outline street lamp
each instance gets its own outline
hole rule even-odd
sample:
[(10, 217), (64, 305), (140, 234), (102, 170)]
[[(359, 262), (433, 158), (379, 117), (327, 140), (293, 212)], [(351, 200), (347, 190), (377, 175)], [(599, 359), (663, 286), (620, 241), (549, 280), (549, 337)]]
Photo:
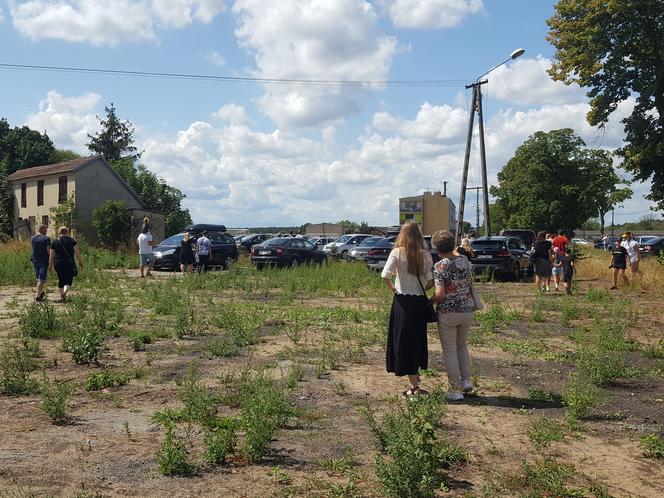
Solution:
[(457, 223), (457, 240), (460, 241), (462, 232), (469, 163), (475, 112), (478, 116), (482, 181), (485, 237), (490, 237), (489, 194), (487, 176), (483, 115), (481, 86), (489, 81), (481, 79), (494, 70), (508, 62), (517, 58), (525, 53), (525, 49), (519, 48), (512, 52), (509, 58), (480, 75), (474, 83), (466, 85), (466, 89), (473, 88), (472, 106), (469, 117), (462, 183), (460, 195), (459, 212)]

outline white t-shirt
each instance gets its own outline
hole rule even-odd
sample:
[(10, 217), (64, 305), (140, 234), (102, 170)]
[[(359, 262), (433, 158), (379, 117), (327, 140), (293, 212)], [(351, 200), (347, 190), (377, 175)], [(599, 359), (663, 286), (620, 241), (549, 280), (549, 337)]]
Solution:
[(397, 294), (422, 295), (422, 286), (425, 286), (428, 281), (433, 279), (433, 266), (431, 254), (427, 251), (422, 252), (424, 275), (420, 277), (421, 287), (417, 276), (408, 273), (408, 267), (405, 252), (402, 248), (394, 248), (391, 252), (381, 274), (384, 279), (396, 274), (395, 287)]
[(624, 240), (620, 245), (626, 249), (631, 261), (635, 261), (637, 258), (637, 247), (639, 246), (638, 242), (632, 239), (630, 240)]
[(149, 254), (153, 253), (152, 246), (148, 243), (153, 240), (152, 234), (148, 232), (149, 233), (142, 233), (138, 236), (137, 241), (139, 249), (139, 254)]
[(210, 240), (206, 237), (205, 236), (201, 236), (197, 241), (196, 243), (197, 247), (197, 251), (199, 255), (209, 255), (211, 251), (211, 244)]

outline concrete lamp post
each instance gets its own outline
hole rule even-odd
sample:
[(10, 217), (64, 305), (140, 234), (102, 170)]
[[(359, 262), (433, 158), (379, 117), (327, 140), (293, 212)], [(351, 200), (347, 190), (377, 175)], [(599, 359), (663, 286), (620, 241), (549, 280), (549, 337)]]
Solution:
[(489, 209), (489, 189), (488, 189), (483, 115), (481, 86), (489, 81), (481, 79), (494, 70), (510, 61), (519, 57), (525, 53), (525, 49), (519, 48), (512, 52), (509, 58), (480, 75), (474, 83), (466, 85), (466, 89), (472, 88), (473, 92), (471, 109), (468, 124), (467, 137), (459, 205), (459, 211), (457, 223), (457, 241), (461, 240), (464, 215), (465, 201), (467, 186), (468, 171), (475, 113), (478, 114), (479, 133), (481, 166), (483, 199), (484, 221), (484, 233), (486, 237), (490, 237), (491, 233)]

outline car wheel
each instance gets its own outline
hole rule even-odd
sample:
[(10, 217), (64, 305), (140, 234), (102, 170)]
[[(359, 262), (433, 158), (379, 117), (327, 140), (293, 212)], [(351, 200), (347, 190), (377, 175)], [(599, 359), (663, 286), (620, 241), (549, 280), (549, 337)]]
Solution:
[(340, 255), (341, 259), (348, 259), (348, 252), (347, 250), (343, 250)]
[(328, 261), (328, 259), (325, 255), (319, 262), (320, 266), (327, 265)]
[(222, 265), (222, 268), (225, 270), (229, 269), (233, 264), (235, 260), (231, 257), (226, 257)]
[(521, 276), (521, 271), (520, 266), (518, 262), (515, 262), (513, 267), (512, 278), (515, 280), (519, 280)]
[(290, 266), (293, 267), (293, 268), (298, 266), (299, 265), (299, 261), (297, 257), (294, 257), (291, 259)]

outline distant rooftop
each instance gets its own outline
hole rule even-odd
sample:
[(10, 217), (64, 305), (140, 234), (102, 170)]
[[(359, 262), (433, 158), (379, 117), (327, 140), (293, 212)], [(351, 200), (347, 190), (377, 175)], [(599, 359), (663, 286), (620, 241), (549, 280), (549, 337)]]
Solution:
[(97, 157), (94, 156), (90, 157), (52, 164), (37, 166), (18, 170), (7, 177), (10, 181), (14, 181), (37, 177), (71, 172), (99, 158)]

